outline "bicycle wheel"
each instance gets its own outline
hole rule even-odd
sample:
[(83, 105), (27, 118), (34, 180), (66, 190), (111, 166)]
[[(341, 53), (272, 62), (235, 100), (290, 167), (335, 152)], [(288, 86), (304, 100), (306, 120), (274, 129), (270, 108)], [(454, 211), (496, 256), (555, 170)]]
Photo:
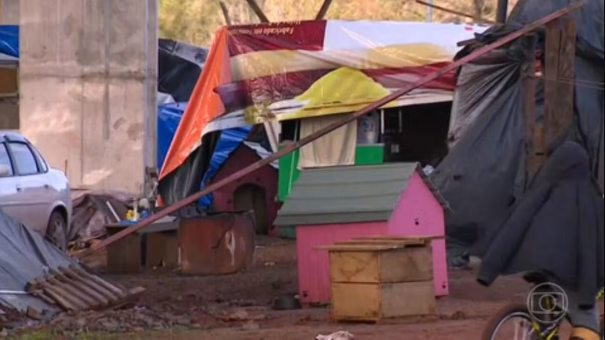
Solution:
[(484, 330), (481, 340), (539, 340), (540, 329), (535, 329), (536, 325), (533, 318), (526, 305), (508, 305), (495, 314), (488, 322)]

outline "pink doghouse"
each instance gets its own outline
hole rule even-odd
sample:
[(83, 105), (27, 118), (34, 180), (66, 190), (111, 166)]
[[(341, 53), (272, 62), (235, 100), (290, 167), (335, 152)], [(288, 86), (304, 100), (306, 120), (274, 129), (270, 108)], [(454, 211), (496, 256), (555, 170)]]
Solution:
[[(391, 163), (382, 165), (339, 167), (311, 169), (304, 170), (279, 213), (275, 225), (280, 226), (297, 226), (297, 245), (299, 288), (301, 301), (305, 306), (330, 304), (331, 296), (328, 253), (315, 250), (320, 247), (361, 237), (388, 236), (420, 236), (443, 237), (445, 233), (444, 210), (445, 202), (436, 191), (417, 163)], [(433, 242), (434, 271), (436, 295), (440, 297), (449, 295), (448, 273), (447, 269), (445, 240), (441, 238)]]

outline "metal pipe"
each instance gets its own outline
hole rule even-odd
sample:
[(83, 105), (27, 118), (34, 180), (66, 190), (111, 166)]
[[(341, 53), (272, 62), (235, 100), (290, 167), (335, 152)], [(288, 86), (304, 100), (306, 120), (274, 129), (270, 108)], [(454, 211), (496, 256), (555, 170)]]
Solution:
[(497, 22), (502, 24), (506, 22), (508, 13), (508, 7), (509, 1), (507, 0), (498, 0), (497, 14), (497, 18), (496, 20)]
[(30, 295), (30, 293), (23, 291), (16, 291), (4, 290), (0, 290), (0, 296), (4, 295), (5, 296), (11, 296), (26, 295)]
[(428, 23), (432, 23), (433, 21), (433, 0), (427, 0), (427, 3), (431, 5), (427, 5), (427, 16), (426, 20)]
[(462, 58), (434, 72), (366, 107), (330, 125), (325, 127), (298, 141), (287, 145), (281, 150), (215, 183), (210, 185), (203, 190), (184, 199), (160, 211), (156, 214), (111, 236), (80, 254), (80, 258), (84, 258), (122, 239), (147, 227), (153, 223), (182, 209), (195, 202), (199, 199), (264, 167), (290, 153), (355, 120), (395, 100), (404, 95), (456, 70), (460, 67), (481, 57), (543, 26), (548, 23), (572, 12), (583, 6), (584, 1), (576, 1), (565, 8), (555, 12), (524, 27), (489, 45), (485, 46)]

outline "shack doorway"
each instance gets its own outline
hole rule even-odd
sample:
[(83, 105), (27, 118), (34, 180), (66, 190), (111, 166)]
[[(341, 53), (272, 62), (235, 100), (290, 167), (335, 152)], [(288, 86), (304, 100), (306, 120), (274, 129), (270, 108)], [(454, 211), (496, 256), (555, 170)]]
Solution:
[(385, 162), (418, 162), (425, 166), (429, 165), (435, 168), (448, 153), (447, 139), (450, 122), (452, 102), (437, 103), (409, 106), (385, 110), (383, 142), (385, 146)]
[(266, 195), (264, 189), (259, 186), (252, 184), (244, 184), (237, 189), (234, 194), (234, 207), (236, 211), (254, 211), (254, 213), (256, 224), (256, 233), (259, 235), (267, 235), (270, 229), (267, 212), (267, 208)]

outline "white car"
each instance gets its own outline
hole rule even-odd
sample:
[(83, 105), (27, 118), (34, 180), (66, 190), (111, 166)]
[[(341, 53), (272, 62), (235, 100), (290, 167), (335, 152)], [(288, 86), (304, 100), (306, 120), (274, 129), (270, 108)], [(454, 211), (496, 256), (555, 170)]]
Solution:
[(50, 168), (45, 160), (32, 144), (25, 138), (17, 133), (0, 131), (0, 209), (6, 214), (12, 217), (27, 227), (45, 236), (61, 250), (67, 250), (70, 221), (72, 214), (72, 204), (70, 187), (68, 180), (63, 172)]

